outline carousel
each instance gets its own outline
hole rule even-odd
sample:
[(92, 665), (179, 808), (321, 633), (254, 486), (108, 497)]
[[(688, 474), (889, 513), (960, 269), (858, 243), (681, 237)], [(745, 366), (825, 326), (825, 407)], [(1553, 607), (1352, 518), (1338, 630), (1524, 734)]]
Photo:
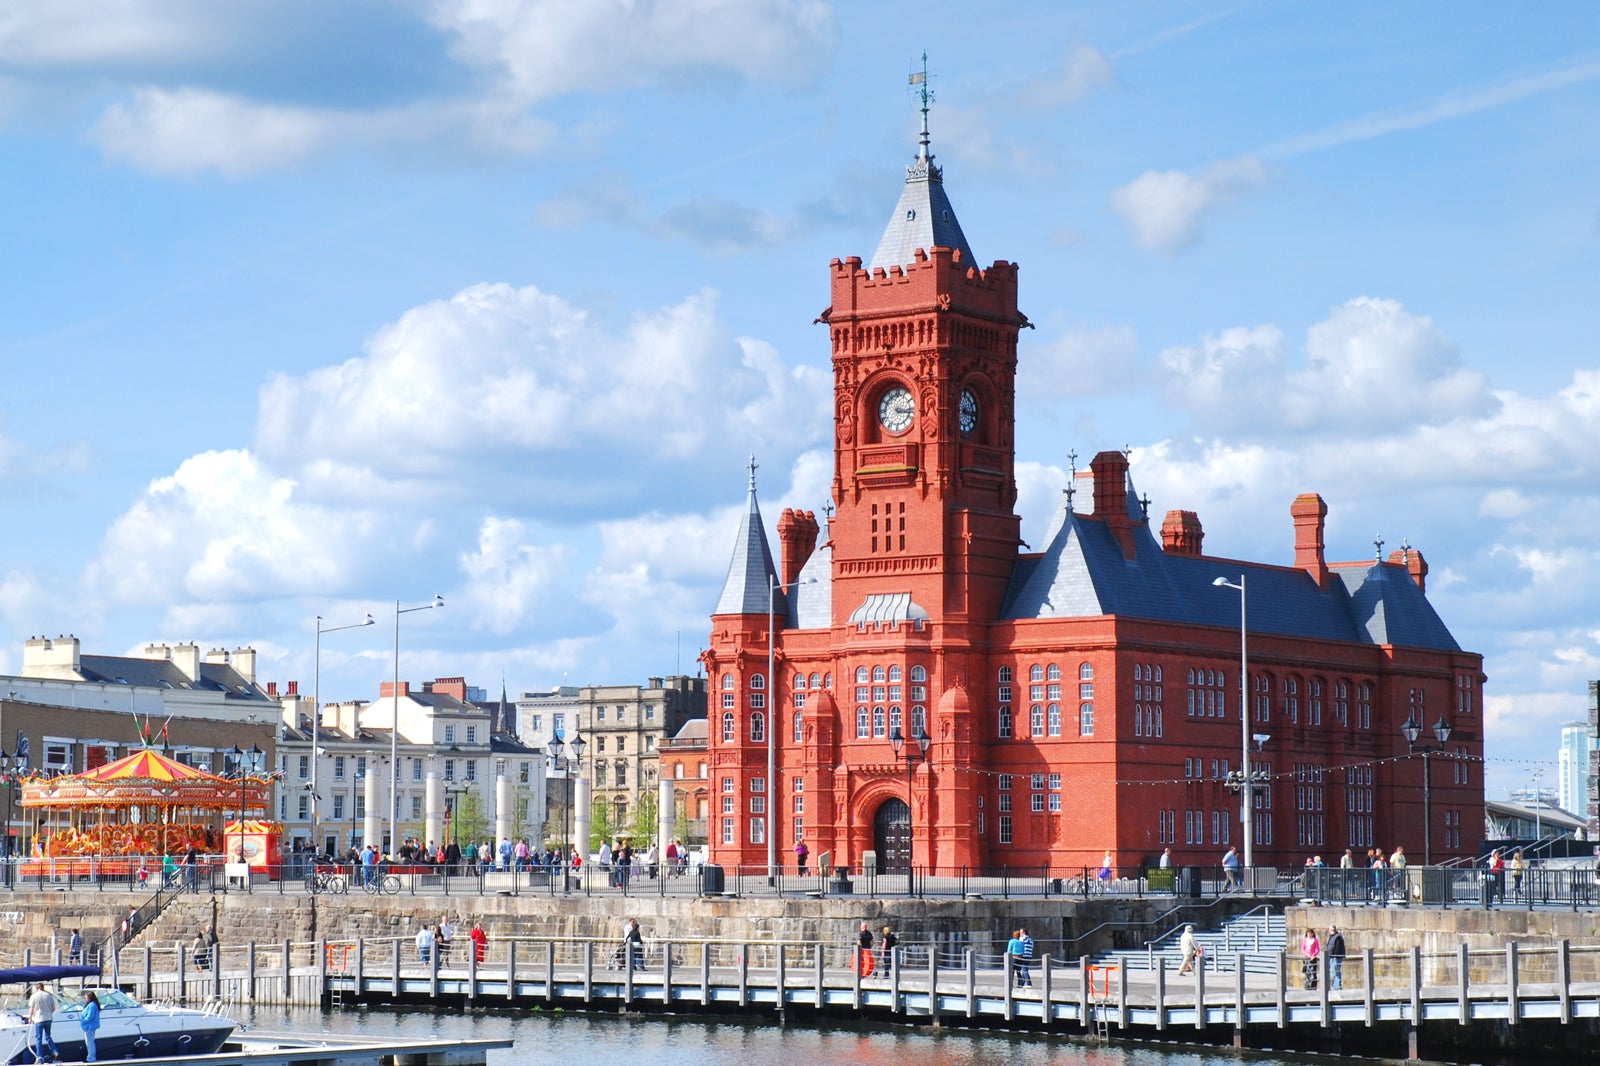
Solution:
[(148, 748), (81, 774), (31, 778), (22, 782), (20, 807), (35, 810), (33, 855), (22, 863), (22, 875), (136, 876), (141, 870), (153, 878), (167, 856), (184, 857), (191, 848), (206, 862), (237, 861), (236, 852), (263, 869), (274, 862), (281, 826), (260, 819), (270, 811), (272, 781), (258, 776), (223, 777), (177, 762)]

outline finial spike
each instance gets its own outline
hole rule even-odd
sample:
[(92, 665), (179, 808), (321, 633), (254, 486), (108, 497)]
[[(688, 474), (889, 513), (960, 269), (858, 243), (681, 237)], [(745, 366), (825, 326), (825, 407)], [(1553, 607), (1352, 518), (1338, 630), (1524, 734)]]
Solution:
[(749, 477), (749, 488), (750, 492), (754, 493), (756, 489), (756, 470), (759, 468), (753, 453), (749, 457), (748, 461)]
[(929, 104), (934, 101), (935, 96), (929, 85), (929, 76), (927, 64), (927, 54), (924, 50), (922, 54), (922, 69), (909, 74), (909, 85), (921, 87), (916, 93), (920, 99), (922, 118), (919, 158), (923, 160), (932, 159), (929, 151), (930, 139), (928, 122)]
[(1379, 535), (1374, 538), (1375, 554), (1376, 558), (1380, 563), (1382, 560), (1382, 549), (1385, 543), (1384, 539)]

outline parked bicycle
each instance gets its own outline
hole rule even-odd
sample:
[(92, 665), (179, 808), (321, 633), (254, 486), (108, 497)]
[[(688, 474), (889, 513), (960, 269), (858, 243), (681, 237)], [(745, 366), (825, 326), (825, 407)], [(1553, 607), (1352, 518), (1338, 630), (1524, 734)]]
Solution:
[(378, 895), (383, 894), (392, 895), (400, 893), (402, 885), (400, 877), (394, 874), (375, 875), (364, 881), (363, 888), (369, 895)]
[(314, 895), (319, 894), (329, 894), (338, 895), (345, 894), (348, 886), (345, 877), (341, 874), (318, 870), (314, 870), (306, 875), (306, 887), (308, 892)]

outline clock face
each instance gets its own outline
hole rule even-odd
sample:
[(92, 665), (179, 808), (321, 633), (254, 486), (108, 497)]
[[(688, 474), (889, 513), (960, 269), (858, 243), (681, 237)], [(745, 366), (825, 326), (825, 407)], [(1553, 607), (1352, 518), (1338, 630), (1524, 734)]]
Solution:
[(976, 429), (979, 419), (979, 407), (977, 399), (971, 391), (963, 390), (960, 397), (959, 408), (959, 425), (962, 432), (970, 434)]
[(898, 386), (887, 391), (880, 402), (879, 413), (880, 422), (887, 431), (897, 434), (905, 431), (912, 423), (915, 412), (915, 401), (909, 390), (903, 387)]

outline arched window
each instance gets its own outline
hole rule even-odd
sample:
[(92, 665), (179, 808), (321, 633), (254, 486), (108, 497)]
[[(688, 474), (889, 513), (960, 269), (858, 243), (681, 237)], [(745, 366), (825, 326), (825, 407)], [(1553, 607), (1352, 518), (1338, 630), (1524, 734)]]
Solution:
[(803, 716), (802, 712), (796, 711), (793, 715), (793, 743), (800, 744), (803, 740)]
[(882, 738), (887, 735), (885, 709), (881, 706), (875, 706), (872, 710), (872, 719), (873, 737)]
[(921, 683), (926, 681), (926, 671), (924, 667), (920, 665), (913, 665), (910, 671), (910, 680), (914, 683)]
[[(833, 684), (832, 679), (831, 672), (829, 672), (824, 675), (823, 683), (823, 687), (831, 690)], [(815, 687), (815, 683), (813, 680), (813, 687)]]
[(807, 688), (807, 679), (805, 673), (796, 673), (793, 682), (793, 688), (801, 690)]
[(899, 682), (903, 679), (900, 665), (893, 665), (889, 668), (888, 675), (888, 682)]
[(809, 683), (811, 688), (817, 688), (822, 686), (822, 679), (820, 675), (816, 673), (811, 673)]
[(735, 739), (735, 722), (733, 712), (725, 712), (722, 717), (722, 742), (727, 743), (732, 743)]
[(927, 729), (926, 712), (924, 706), (918, 705), (912, 707), (911, 716), (911, 736), (928, 735)]
[(724, 691), (732, 691), (735, 687), (735, 681), (733, 673), (727, 673), (722, 676), (721, 686)]
[(1060, 680), (1061, 674), (1059, 665), (1055, 663), (1050, 663), (1047, 668), (1047, 679), (1053, 681)]
[(1035, 704), (1030, 707), (1030, 734), (1035, 737), (1041, 737), (1045, 735), (1045, 726), (1043, 706), (1039, 704)]
[(1030, 681), (1035, 682), (1044, 681), (1043, 667), (1039, 664), (1035, 664), (1030, 667)]
[(859, 666), (856, 671), (856, 684), (865, 684), (869, 682), (870, 676), (868, 668), (864, 666)]
[(765, 715), (758, 712), (750, 715), (750, 741), (754, 743), (765, 742)]
[(870, 720), (868, 708), (865, 706), (858, 706), (856, 712), (857, 730), (856, 732), (857, 738), (868, 738), (870, 735)]
[(1047, 709), (1047, 725), (1048, 735), (1052, 737), (1061, 737), (1061, 712), (1059, 703), (1050, 703)]
[(1092, 680), (1094, 676), (1094, 672), (1092, 663), (1086, 661), (1080, 664), (1079, 672), (1080, 680)]
[(1080, 704), (1080, 736), (1092, 736), (1094, 732), (1094, 708), (1092, 703), (1087, 702)]
[(1283, 679), (1284, 714), (1291, 724), (1299, 724), (1300, 718), (1299, 682), (1296, 677), (1290, 676)]
[(886, 682), (886, 672), (884, 667), (880, 665), (873, 668), (872, 673), (872, 682)]
[(889, 708), (889, 732), (892, 736), (898, 729), (903, 737), (909, 735), (904, 731), (902, 717), (902, 710), (900, 706), (896, 705)]
[(1272, 684), (1272, 677), (1269, 673), (1256, 676), (1254, 683), (1255, 697), (1255, 711), (1254, 720), (1265, 724), (1271, 722), (1270, 711)]
[(1315, 678), (1308, 679), (1306, 697), (1307, 725), (1318, 726), (1322, 725), (1323, 697), (1323, 685), (1322, 678)]
[(998, 681), (1001, 683), (1010, 683), (1013, 678), (1012, 668), (1009, 666), (1001, 666), (998, 671)]
[(759, 673), (751, 674), (748, 685), (751, 690), (765, 690), (765, 678), (763, 674)]

